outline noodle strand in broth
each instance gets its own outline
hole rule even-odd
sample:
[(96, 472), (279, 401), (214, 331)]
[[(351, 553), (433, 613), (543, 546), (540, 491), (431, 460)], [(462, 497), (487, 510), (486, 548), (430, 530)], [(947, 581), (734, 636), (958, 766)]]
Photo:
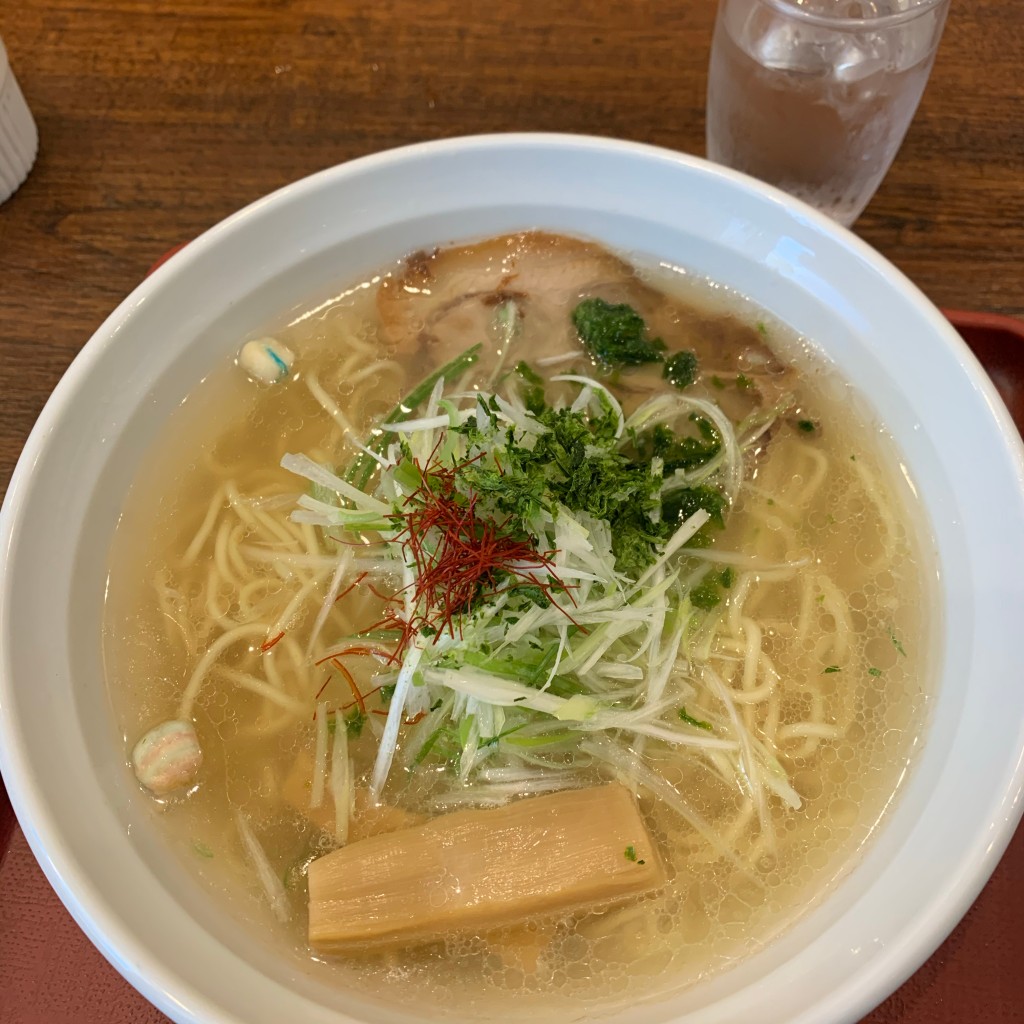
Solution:
[[(463, 1020), (505, 1019), (545, 1012), (560, 1020), (693, 984), (763, 947), (847, 871), (892, 799), (924, 722), (929, 668), (927, 577), (892, 445), (853, 410), (858, 400), (780, 325), (767, 325), (738, 297), (634, 267), (593, 243), (530, 232), (415, 255), (261, 339), (288, 352), (288, 373), (274, 384), (247, 378), (244, 359), (205, 380), (140, 473), (115, 536), (104, 622), (106, 667), (114, 709), (130, 742), (170, 729), (158, 765), (201, 747), (174, 789), (149, 788), (168, 840), (235, 912), (279, 935), (281, 950), (342, 984)], [(549, 808), (550, 834), (588, 800), (620, 800), (628, 841), (610, 837), (614, 819), (575, 825), (595, 853), (547, 895), (493, 892), (494, 920), (459, 909), (460, 887), (487, 867), (455, 838)], [(448, 835), (452, 845), (416, 898), (426, 931), (336, 949), (312, 939), (321, 885), (342, 854), (349, 885), (391, 857), (423, 872)], [(559, 875), (555, 853), (525, 875)], [(557, 898), (593, 875), (591, 896)], [(526, 854), (509, 844), (510, 873)]]

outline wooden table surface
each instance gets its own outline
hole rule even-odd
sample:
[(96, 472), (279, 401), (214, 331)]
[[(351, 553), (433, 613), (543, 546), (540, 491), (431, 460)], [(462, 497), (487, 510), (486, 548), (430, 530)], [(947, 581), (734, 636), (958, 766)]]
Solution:
[[(429, 0), (250, 0), (8, 0), (0, 9), (0, 34), (39, 125), (42, 150), (28, 182), (0, 210), (0, 494), (37, 413), (77, 350), (158, 256), (269, 190), (339, 161), (409, 142), (486, 131), (543, 130), (605, 134), (703, 153), (705, 68), (714, 13), (714, 0), (506, 0), (499, 4)], [(943, 306), (1024, 314), (1024, 4), (1019, 0), (955, 0), (931, 82), (897, 162), (855, 229)], [(996, 874), (963, 923), (918, 974), (867, 1019), (872, 1024), (937, 1024), (972, 1019), (992, 1024), (1023, 1020), (1024, 841), (1019, 834)], [(164, 1019), (119, 983), (68, 922), (53, 932), (57, 946), (50, 959), (88, 963), (91, 980), (79, 1000), (65, 989), (60, 1012), (27, 1002), (14, 1012), (0, 987), (0, 1022), (150, 1022)], [(31, 917), (47, 890), (31, 886), (15, 910), (0, 904), (0, 943)], [(96, 1001), (97, 985), (108, 971), (109, 1002)]]

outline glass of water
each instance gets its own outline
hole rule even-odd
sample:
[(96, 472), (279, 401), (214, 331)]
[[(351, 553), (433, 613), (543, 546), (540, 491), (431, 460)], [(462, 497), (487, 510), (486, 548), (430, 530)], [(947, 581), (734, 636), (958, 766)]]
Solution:
[(930, 73), (950, 0), (720, 0), (710, 60), (707, 103), (707, 157), (778, 186), (849, 226), (864, 209), (891, 165), (916, 110)]

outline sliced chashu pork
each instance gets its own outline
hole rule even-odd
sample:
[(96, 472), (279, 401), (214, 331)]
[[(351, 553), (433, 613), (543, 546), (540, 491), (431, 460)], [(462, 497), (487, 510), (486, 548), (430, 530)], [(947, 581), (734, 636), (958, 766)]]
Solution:
[[(735, 421), (762, 402), (773, 406), (792, 385), (791, 372), (784, 369), (755, 329), (730, 316), (704, 314), (652, 287), (627, 263), (598, 244), (538, 230), (496, 237), (479, 243), (416, 253), (407, 260), (400, 273), (385, 279), (378, 292), (378, 308), (385, 340), (400, 357), (422, 359), (424, 368), (437, 368), (478, 342), (484, 345), (479, 368), (486, 373), (498, 363), (501, 334), (496, 322), (499, 306), (510, 299), (515, 302), (520, 323), (513, 350), (504, 356), (504, 366), (576, 352), (584, 370), (590, 362), (571, 323), (572, 311), (583, 298), (598, 297), (612, 303), (628, 303), (645, 319), (651, 337), (662, 337), (670, 353), (684, 348), (696, 351), (702, 368), (731, 378), (742, 372), (756, 385), (742, 394), (732, 387), (712, 393)], [(666, 388), (659, 365), (622, 374), (619, 384), (627, 411), (648, 396)]]
[(494, 360), (496, 310), (504, 300), (515, 300), (522, 326), (514, 358), (531, 360), (580, 347), (569, 316), (582, 297), (599, 296), (613, 302), (628, 302), (643, 315), (651, 315), (663, 297), (642, 282), (628, 264), (596, 244), (543, 232), (528, 232), (503, 236), (479, 243), (418, 253), (408, 259), (402, 273), (383, 282), (378, 293), (378, 307), (385, 336), (399, 354), (425, 356), (431, 366), (442, 365), (478, 341), (486, 344), (481, 363), (485, 370)]

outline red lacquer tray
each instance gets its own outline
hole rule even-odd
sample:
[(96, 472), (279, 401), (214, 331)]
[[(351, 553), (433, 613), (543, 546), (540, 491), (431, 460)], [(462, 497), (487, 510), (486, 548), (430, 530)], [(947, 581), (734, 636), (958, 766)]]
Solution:
[[(0, 1024), (167, 1024), (167, 1018), (144, 1000), (111, 968), (66, 912), (34, 860), (0, 784)], [(1019, 961), (1024, 944), (1018, 934), (1024, 914), (1024, 832), (1019, 831), (993, 877), (964, 920), (930, 960), (901, 989), (866, 1019), (863, 1024), (960, 1024), (967, 1019), (999, 1024), (1024, 1021), (1024, 976)], [(988, 371), (1018, 426), (1024, 434), (1024, 322), (992, 314), (946, 311), (949, 317)]]

